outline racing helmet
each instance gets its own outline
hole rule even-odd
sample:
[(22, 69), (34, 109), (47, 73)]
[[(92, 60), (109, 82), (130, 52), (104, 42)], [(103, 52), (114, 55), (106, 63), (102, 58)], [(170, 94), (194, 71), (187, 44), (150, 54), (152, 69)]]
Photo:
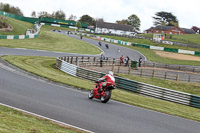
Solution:
[(115, 74), (111, 71), (109, 71), (109, 74), (111, 75)]

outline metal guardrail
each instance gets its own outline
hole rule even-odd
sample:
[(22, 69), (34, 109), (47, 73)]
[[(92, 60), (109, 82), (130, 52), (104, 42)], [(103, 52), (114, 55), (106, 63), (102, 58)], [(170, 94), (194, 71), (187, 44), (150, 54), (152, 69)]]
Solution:
[[(200, 96), (197, 96), (186, 93), (168, 89), (151, 85), (139, 82), (132, 80), (126, 79), (121, 77), (115, 76), (116, 82), (116, 86), (117, 88), (127, 90), (136, 93), (160, 99), (177, 103), (198, 108), (200, 108)], [(73, 76), (86, 79), (93, 81), (94, 81), (106, 74), (94, 71), (79, 67), (70, 63), (70, 61), (64, 60), (67, 57), (58, 57), (56, 63), (56, 67), (61, 70)]]

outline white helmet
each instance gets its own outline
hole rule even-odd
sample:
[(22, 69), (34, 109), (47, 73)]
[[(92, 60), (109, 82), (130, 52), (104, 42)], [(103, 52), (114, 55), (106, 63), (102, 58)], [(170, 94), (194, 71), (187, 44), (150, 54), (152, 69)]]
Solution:
[(111, 71), (108, 72), (110, 73), (108, 74), (113, 75), (113, 72)]

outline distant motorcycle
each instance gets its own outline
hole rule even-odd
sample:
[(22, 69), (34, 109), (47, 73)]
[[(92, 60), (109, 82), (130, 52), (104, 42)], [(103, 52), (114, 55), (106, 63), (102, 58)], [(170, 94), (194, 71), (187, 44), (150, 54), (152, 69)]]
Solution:
[(108, 50), (109, 48), (108, 44), (105, 44), (105, 46)]
[(97, 43), (100, 45), (98, 46), (101, 46), (101, 42)]
[(103, 88), (102, 87), (103, 91), (101, 92), (99, 91), (99, 87), (101, 86), (103, 82), (100, 82), (100, 83), (97, 81), (95, 81), (94, 89), (90, 91), (89, 95), (88, 96), (89, 99), (94, 99), (92, 98), (100, 99), (102, 103), (104, 103), (108, 102), (111, 97), (112, 90), (115, 89), (115, 84), (111, 84), (111, 83)]

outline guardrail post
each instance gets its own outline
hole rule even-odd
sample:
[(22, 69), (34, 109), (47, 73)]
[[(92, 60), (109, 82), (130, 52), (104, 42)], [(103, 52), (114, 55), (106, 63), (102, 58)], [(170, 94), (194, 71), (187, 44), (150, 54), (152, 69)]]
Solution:
[(176, 77), (176, 81), (179, 81), (179, 73), (177, 73)]

